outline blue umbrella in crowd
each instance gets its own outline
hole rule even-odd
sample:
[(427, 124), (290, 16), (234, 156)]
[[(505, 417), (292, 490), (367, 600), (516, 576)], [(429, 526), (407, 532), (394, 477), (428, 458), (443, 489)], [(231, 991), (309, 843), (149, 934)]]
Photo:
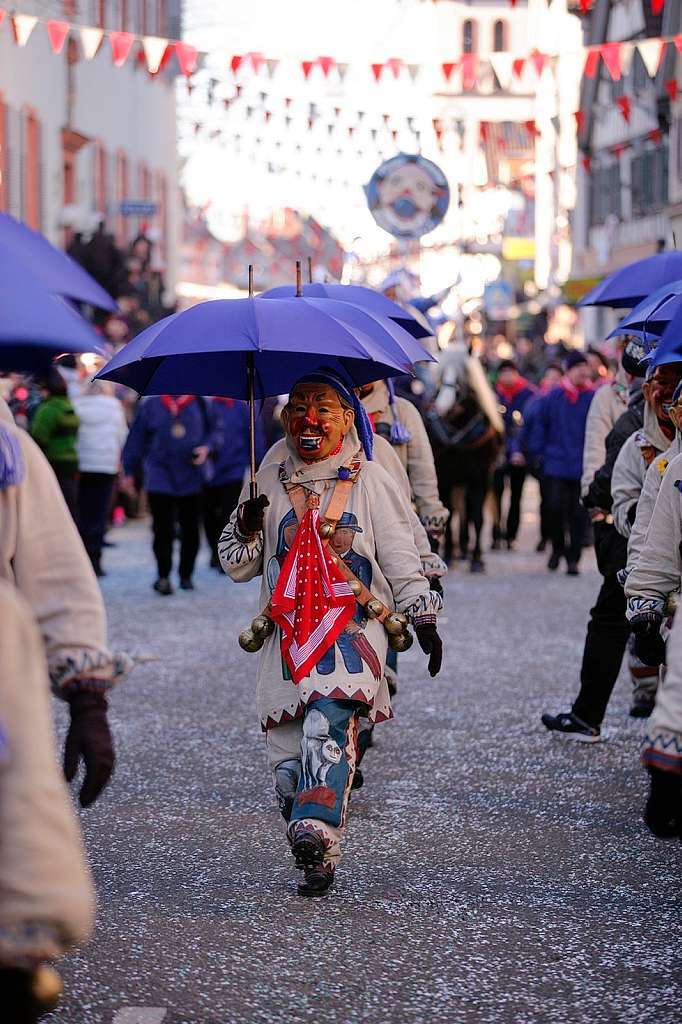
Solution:
[(65, 353), (95, 352), (104, 355), (101, 340), (93, 329), (67, 302), (47, 292), (38, 281), (31, 279), (20, 266), (8, 263), (0, 273), (0, 369), (44, 371), (55, 356)]
[(673, 316), (682, 308), (682, 279), (665, 285), (657, 290), (635, 306), (624, 318), (610, 334), (609, 338), (627, 334), (635, 334), (639, 336), (652, 336), (656, 338), (662, 334)]
[(682, 308), (680, 308), (671, 318), (661, 335), (660, 339), (650, 358), (650, 366), (655, 367), (682, 358)]
[(606, 306), (614, 308), (632, 308), (664, 285), (682, 279), (682, 251), (665, 251), (635, 262), (610, 274), (594, 288), (579, 302), (578, 306)]
[[(433, 332), (412, 316), (398, 304), (373, 289), (358, 285), (344, 285), (333, 283), (313, 283), (302, 286), (300, 292), (304, 298), (326, 298), (353, 304), (375, 315), (392, 319), (416, 339), (433, 336)], [(297, 290), (295, 286), (279, 286), (261, 294), (260, 298), (286, 298), (295, 297)]]
[(48, 291), (70, 299), (111, 311), (117, 310), (116, 304), (110, 295), (77, 263), (65, 253), (57, 249), (41, 234), (33, 230), (6, 213), (0, 213), (0, 277), (9, 269), (22, 270), (28, 279), (34, 281)]

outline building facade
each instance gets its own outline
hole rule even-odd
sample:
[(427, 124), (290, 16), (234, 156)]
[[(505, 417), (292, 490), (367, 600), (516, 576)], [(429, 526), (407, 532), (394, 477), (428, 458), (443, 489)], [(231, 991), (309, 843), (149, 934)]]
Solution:
[[(42, 232), (56, 244), (65, 244), (74, 230), (90, 232), (102, 217), (122, 249), (144, 228), (157, 239), (157, 256), (164, 269), (167, 291), (172, 293), (177, 274), (179, 218), (174, 72), (169, 69), (152, 76), (148, 71), (140, 43), (136, 40), (123, 66), (115, 67), (110, 44), (106, 35), (93, 59), (85, 59), (80, 26), (178, 39), (181, 31), (180, 0), (94, 0), (45, 3), (24, 0), (20, 13), (40, 17), (24, 46), (17, 46), (9, 17), (0, 26), (0, 207)], [(73, 26), (60, 54), (53, 53), (44, 21), (49, 18), (66, 20)], [(151, 204), (143, 215), (124, 215), (130, 201)]]

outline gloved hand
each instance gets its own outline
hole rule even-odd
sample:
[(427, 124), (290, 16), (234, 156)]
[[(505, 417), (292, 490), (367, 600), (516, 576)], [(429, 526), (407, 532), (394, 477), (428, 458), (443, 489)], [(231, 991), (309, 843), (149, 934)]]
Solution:
[(114, 768), (115, 758), (112, 739), (107, 718), (107, 700), (102, 694), (80, 690), (68, 698), (71, 714), (71, 722), (64, 747), (64, 772), (67, 782), (71, 782), (76, 774), (81, 756), (84, 762), (86, 773), (79, 795), (80, 806), (87, 807), (95, 801), (108, 783)]
[(672, 772), (665, 771), (655, 767), (649, 767), (650, 781), (650, 793), (645, 807), (644, 818), (645, 822), (653, 834), (660, 838), (668, 838), (678, 835), (682, 838), (682, 775)]
[(423, 652), (429, 655), (428, 669), (431, 677), (435, 677), (440, 670), (442, 662), (442, 641), (438, 633), (434, 623), (415, 623), (415, 632), (420, 646)]
[(657, 666), (663, 663), (665, 659), (665, 643), (660, 633), (661, 621), (660, 617), (639, 620), (635, 619), (631, 621), (631, 626), (634, 637), (634, 653), (645, 666)]
[(441, 596), (443, 596), (444, 593), (440, 577), (435, 575), (433, 576), (429, 576), (428, 578), (430, 590), (435, 592)]
[(42, 963), (34, 970), (30, 970), (7, 966), (0, 967), (0, 1002), (12, 1024), (33, 1024), (49, 1012), (57, 1008), (62, 988), (60, 977), (52, 967)]
[(264, 509), (270, 505), (269, 500), (266, 495), (261, 494), (254, 499), (249, 499), (242, 503), (239, 508), (237, 518), (238, 527), (241, 533), (245, 536), (256, 534), (263, 530), (264, 520)]

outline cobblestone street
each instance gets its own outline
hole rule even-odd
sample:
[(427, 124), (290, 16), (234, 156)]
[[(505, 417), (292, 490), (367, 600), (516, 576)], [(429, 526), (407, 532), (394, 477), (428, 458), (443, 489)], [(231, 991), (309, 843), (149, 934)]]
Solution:
[(135, 523), (111, 534), (118, 547), (107, 551), (104, 588), (114, 646), (148, 657), (111, 700), (118, 757), (116, 776), (103, 799), (81, 817), (99, 895), (99, 923), (94, 940), (62, 965), (68, 995), (53, 1024), (292, 1024), (304, 1021), (379, 1024), (533, 1022), (564, 1024), (680, 1021), (682, 960), (679, 951), (681, 845), (653, 840), (640, 820), (647, 779), (638, 764), (638, 724), (627, 717), (629, 681), (622, 677), (606, 721), (607, 742), (592, 746), (552, 741), (539, 722), (541, 711), (568, 708), (575, 689), (587, 613), (599, 585), (591, 553), (579, 578), (547, 574), (543, 556), (532, 553), (536, 527), (527, 520), (520, 552), (487, 555), (487, 575), (473, 576), (459, 567), (447, 578), (444, 671), (432, 682), (418, 647), (402, 658), (395, 721), (376, 728), (376, 746), (365, 761), (366, 786), (352, 797), (345, 852), (335, 889), (325, 900), (305, 902), (296, 896), (296, 880), (271, 792), (253, 700), (254, 658), (241, 652), (235, 638), (256, 611), (257, 585), (237, 586), (208, 568), (202, 550), (195, 591), (162, 599), (150, 589), (154, 576), (146, 523)]

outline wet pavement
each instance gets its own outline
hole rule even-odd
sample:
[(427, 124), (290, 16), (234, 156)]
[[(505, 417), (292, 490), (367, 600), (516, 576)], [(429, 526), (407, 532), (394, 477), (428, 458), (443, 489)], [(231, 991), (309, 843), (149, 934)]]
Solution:
[(534, 528), (528, 514), (520, 552), (488, 554), (486, 575), (472, 576), (460, 565), (447, 578), (444, 671), (432, 682), (416, 645), (401, 661), (396, 721), (379, 726), (366, 763), (366, 786), (353, 795), (343, 860), (334, 892), (322, 901), (301, 901), (271, 791), (253, 699), (254, 656), (241, 653), (235, 638), (257, 610), (257, 584), (237, 586), (208, 568), (202, 550), (195, 591), (162, 598), (150, 590), (154, 576), (146, 523), (135, 523), (114, 532), (103, 583), (114, 645), (152, 659), (140, 664), (111, 700), (118, 759), (116, 776), (105, 797), (81, 818), (100, 900), (95, 939), (63, 963), (67, 995), (62, 1008), (47, 1019), (55, 1024), (267, 1024), (321, 1021), (399, 1024), (678, 1022), (682, 1003), (681, 908), (682, 844), (654, 840), (640, 821), (647, 780), (637, 761), (639, 725), (628, 717), (629, 682), (622, 676), (606, 719), (606, 743), (590, 746), (552, 740), (539, 723), (541, 711), (567, 709), (576, 686), (587, 612), (599, 586), (591, 555), (578, 578), (549, 574), (533, 548)]

